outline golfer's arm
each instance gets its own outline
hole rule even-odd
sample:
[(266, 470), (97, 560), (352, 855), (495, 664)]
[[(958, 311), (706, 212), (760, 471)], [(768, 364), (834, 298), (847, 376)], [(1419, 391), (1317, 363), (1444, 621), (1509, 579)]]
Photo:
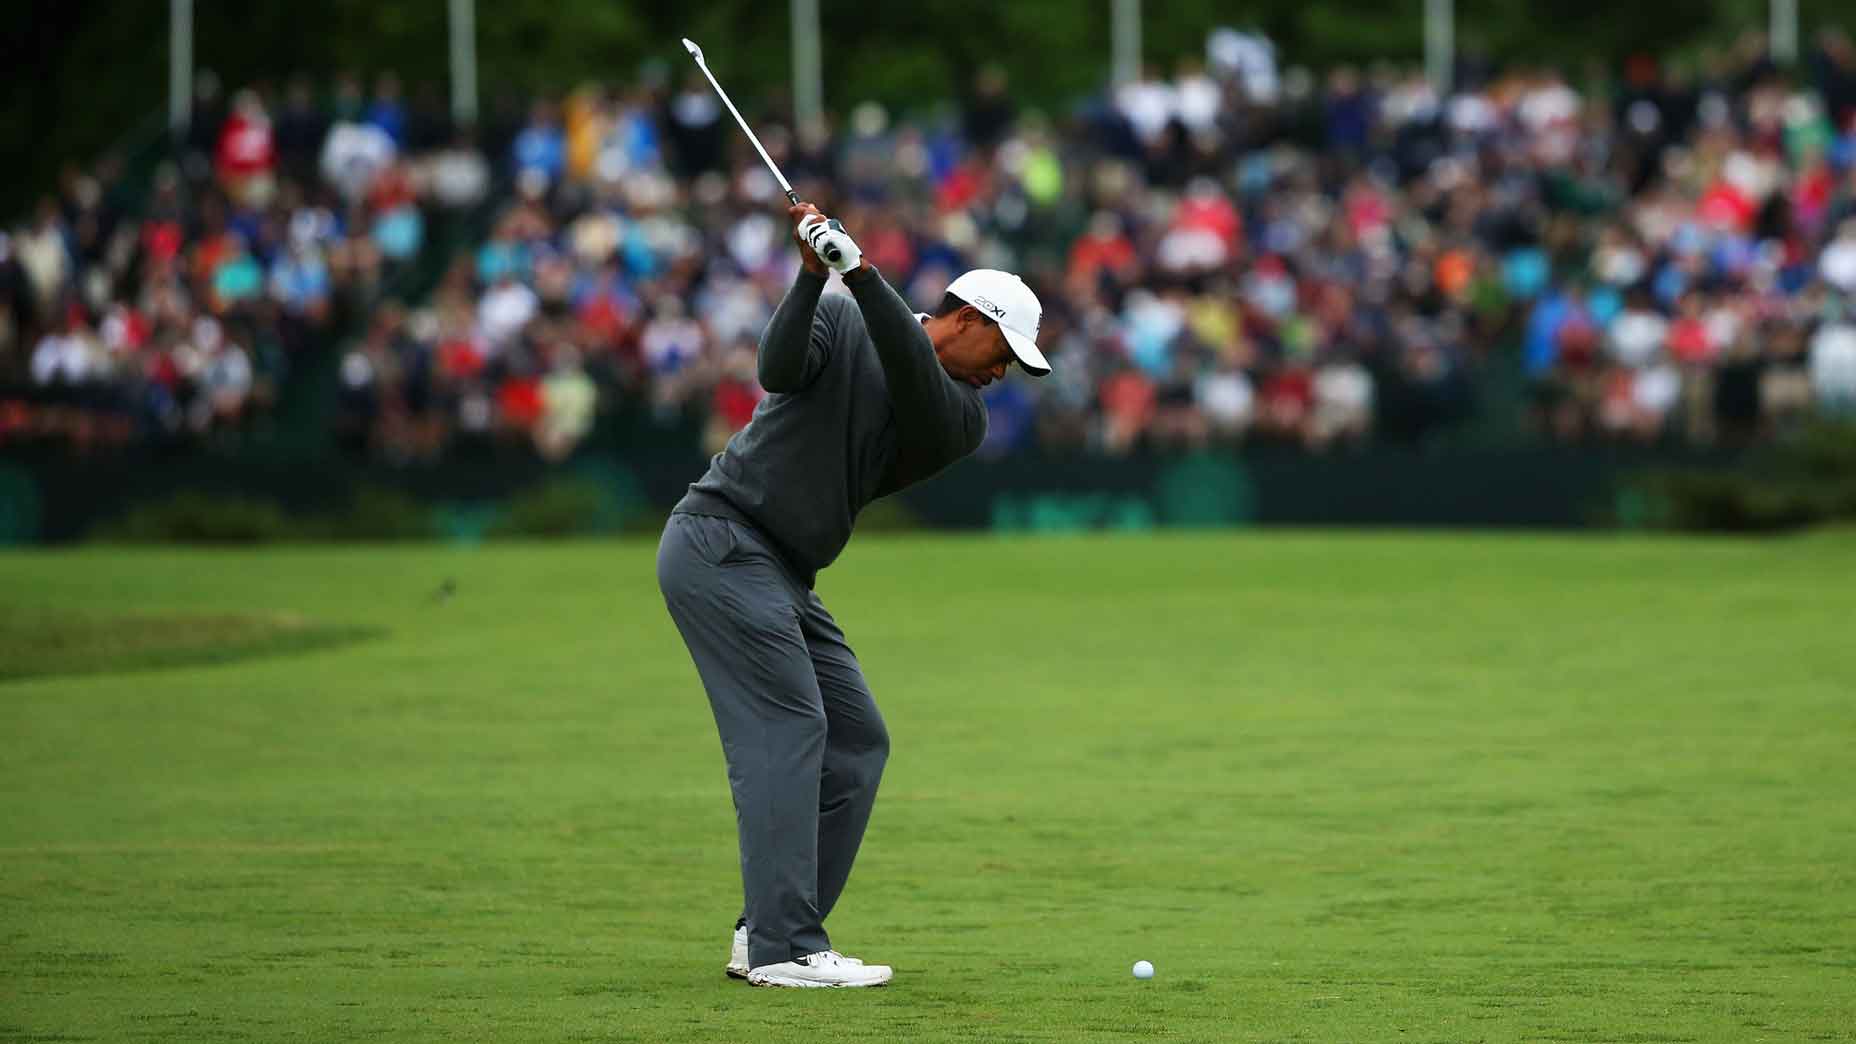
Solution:
[(914, 446), (931, 451), (942, 466), (975, 449), (986, 434), (986, 413), (976, 396), (965, 394), (942, 367), (931, 342), (912, 309), (881, 276), (874, 267), (867, 264), (844, 278), (859, 306), (882, 365), (899, 428)]
[(825, 279), (801, 267), (795, 282), (774, 313), (761, 336), (758, 354), (758, 378), (762, 388), (771, 393), (791, 393), (803, 390), (824, 367), (829, 351), (829, 332), (817, 328), (814, 321)]

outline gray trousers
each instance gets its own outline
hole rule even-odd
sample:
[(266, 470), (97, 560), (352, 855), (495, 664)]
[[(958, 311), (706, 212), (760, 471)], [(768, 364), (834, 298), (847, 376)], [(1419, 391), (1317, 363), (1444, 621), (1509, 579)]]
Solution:
[(888, 733), (845, 636), (813, 591), (798, 582), (753, 527), (719, 517), (673, 514), (661, 539), (657, 562), (660, 589), (704, 684), (722, 743), (736, 815), (751, 967), (777, 963), (831, 947), (823, 923), (844, 888), (868, 821), (888, 751)]

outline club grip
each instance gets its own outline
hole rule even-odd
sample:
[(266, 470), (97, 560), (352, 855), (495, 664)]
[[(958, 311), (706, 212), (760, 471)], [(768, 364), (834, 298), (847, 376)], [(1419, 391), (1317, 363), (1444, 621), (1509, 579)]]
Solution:
[[(835, 263), (841, 259), (841, 251), (836, 246), (828, 245), (825, 253), (824, 260)], [(834, 231), (843, 231), (843, 226), (836, 218), (828, 220), (827, 227)]]

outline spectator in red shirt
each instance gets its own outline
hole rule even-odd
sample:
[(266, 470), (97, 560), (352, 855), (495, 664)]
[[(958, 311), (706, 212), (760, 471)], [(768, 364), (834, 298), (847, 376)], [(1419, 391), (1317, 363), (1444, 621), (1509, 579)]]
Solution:
[(969, 160), (953, 169), (936, 187), (936, 200), (938, 209), (944, 213), (964, 209), (985, 191), (990, 179), (986, 167), (975, 160)]
[(1307, 370), (1299, 367), (1288, 367), (1278, 371), (1267, 379), (1263, 386), (1261, 427), (1285, 438), (1301, 441), (1304, 436), (1314, 399), (1313, 375)]
[(510, 430), (530, 432), (542, 415), (544, 406), (540, 382), (529, 376), (511, 377), (503, 382), (497, 392), (497, 403), (503, 427)]
[(766, 394), (756, 380), (756, 345), (750, 340), (736, 347), (722, 368), (722, 375), (712, 390), (710, 420), (705, 436), (706, 453), (719, 452), (731, 437), (747, 425), (755, 409)]
[(1715, 354), (1715, 346), (1705, 321), (1699, 296), (1692, 293), (1682, 298), (1679, 316), (1671, 323), (1667, 337), (1667, 347), (1672, 357), (1683, 364), (1698, 364), (1711, 362)]
[(228, 194), (242, 206), (260, 208), (268, 205), (275, 192), (274, 170), (276, 163), (276, 152), (271, 121), (258, 94), (251, 89), (242, 89), (235, 95), (232, 113), (222, 127), (216, 150), (217, 173)]
[(1105, 272), (1123, 282), (1135, 272), (1139, 258), (1134, 246), (1124, 233), (1120, 217), (1112, 212), (1101, 211), (1091, 218), (1087, 231), (1074, 242), (1069, 255), (1068, 275), (1073, 293), (1086, 294), (1093, 289), (1101, 275)]
[(1749, 228), (1756, 212), (1756, 204), (1731, 182), (1723, 179), (1714, 183), (1701, 197), (1697, 205), (1697, 215), (1706, 223), (1715, 227), (1738, 232), (1742, 232)]
[(1103, 448), (1109, 452), (1119, 454), (1130, 452), (1146, 431), (1154, 416), (1157, 406), (1157, 390), (1153, 382), (1134, 366), (1127, 365), (1103, 380), (1098, 393), (1103, 412)]

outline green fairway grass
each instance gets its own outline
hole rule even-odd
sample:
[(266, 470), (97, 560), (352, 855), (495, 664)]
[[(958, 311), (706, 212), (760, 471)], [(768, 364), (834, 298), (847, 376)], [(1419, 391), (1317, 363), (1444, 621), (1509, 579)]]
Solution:
[[(1306, 1041), (1856, 1041), (1856, 535), (1846, 532), (1763, 542), (1481, 535), (1214, 534), (1026, 540), (978, 537), (859, 539), (819, 587), (858, 651), (892, 732), (893, 755), (859, 865), (829, 928), (839, 949), (897, 968), (891, 989), (756, 991), (721, 975), (739, 893), (732, 813), (709, 709), (654, 585), (654, 543), (227, 551), (104, 550), (0, 553), (0, 658), (35, 664), (0, 687), (0, 1041)], [(201, 621), (288, 621), (284, 636)]]

